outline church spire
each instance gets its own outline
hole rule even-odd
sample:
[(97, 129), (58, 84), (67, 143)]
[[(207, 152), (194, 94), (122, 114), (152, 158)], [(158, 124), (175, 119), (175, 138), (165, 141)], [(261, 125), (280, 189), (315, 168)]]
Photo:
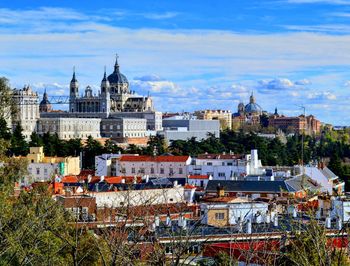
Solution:
[(119, 68), (118, 59), (119, 57), (117, 53), (116, 55), (116, 59), (114, 67), (114, 72), (119, 72)]
[(104, 66), (104, 73), (103, 80), (101, 81), (106, 81), (107, 80), (106, 71), (106, 66)]
[(250, 102), (251, 104), (256, 103), (256, 102), (253, 91), (252, 92), (250, 98)]
[(75, 65), (73, 68), (73, 74), (71, 82), (77, 82), (75, 70)]

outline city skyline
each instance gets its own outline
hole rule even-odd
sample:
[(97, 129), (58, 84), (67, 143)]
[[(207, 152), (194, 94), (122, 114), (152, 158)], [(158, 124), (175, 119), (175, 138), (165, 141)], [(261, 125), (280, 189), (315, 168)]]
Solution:
[(94, 4), (90, 3), (60, 1), (59, 5), (54, 6), (48, 1), (18, 1), (14, 3), (7, 1), (0, 10), (0, 75), (9, 78), (12, 86), (19, 88), (28, 83), (41, 94), (47, 88), (49, 95), (68, 95), (73, 65), (76, 69), (81, 93), (89, 84), (97, 93), (106, 64), (108, 74), (112, 72), (116, 52), (118, 53), (122, 73), (128, 77), (132, 89), (140, 95), (152, 94), (156, 109), (162, 111), (192, 111), (202, 109), (228, 109), (235, 112), (240, 101), (247, 103), (252, 90), (263, 109), (272, 112), (276, 106), (281, 114), (298, 116), (303, 111), (297, 106), (304, 105), (308, 114), (314, 114), (322, 121), (338, 125), (350, 125), (350, 119), (343, 115), (349, 110), (350, 89), (350, 2), (339, 0), (281, 0), (277, 1), (252, 1), (248, 4), (243, 4), (238, 1), (222, 1), (214, 5), (209, 3), (201, 5), (199, 1), (169, 3), (120, 1), (117, 6), (103, 1)]

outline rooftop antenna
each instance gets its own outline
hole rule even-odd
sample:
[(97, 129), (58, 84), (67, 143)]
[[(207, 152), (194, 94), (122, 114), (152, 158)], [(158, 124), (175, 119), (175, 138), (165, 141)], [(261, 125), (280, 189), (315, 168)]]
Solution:
[(302, 184), (301, 184), (304, 189), (305, 176), (304, 161), (304, 138), (306, 122), (306, 109), (304, 105), (299, 105), (297, 106), (301, 109), (303, 109), (303, 117), (302, 132), (301, 130), (302, 136), (300, 137), (302, 137), (301, 154), (301, 158), (302, 176)]

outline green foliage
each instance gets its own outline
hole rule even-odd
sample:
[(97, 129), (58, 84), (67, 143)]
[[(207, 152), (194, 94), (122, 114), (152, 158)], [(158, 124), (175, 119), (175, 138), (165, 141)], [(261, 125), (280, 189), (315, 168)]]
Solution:
[[(279, 265), (298, 265), (302, 266), (317, 265), (323, 266), (334, 265), (349, 265), (349, 259), (344, 251), (330, 245), (329, 245), (325, 227), (319, 224), (317, 220), (312, 218), (308, 224), (304, 224), (304, 229), (300, 232), (298, 224), (291, 230), (294, 238), (289, 241), (284, 254), (280, 260)], [(340, 238), (343, 235), (339, 234)]]
[(20, 155), (24, 156), (28, 154), (29, 150), (28, 144), (25, 140), (25, 138), (23, 134), (22, 133), (23, 130), (21, 125), (18, 123), (15, 128), (11, 137), (11, 151), (14, 155), (18, 156)]

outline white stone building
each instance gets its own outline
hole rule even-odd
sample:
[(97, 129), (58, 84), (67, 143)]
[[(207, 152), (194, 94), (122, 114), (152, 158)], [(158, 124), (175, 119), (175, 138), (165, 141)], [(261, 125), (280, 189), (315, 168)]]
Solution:
[(140, 118), (116, 118), (114, 119), (103, 119), (101, 123), (102, 128), (101, 132), (103, 132), (103, 137), (118, 138), (140, 138), (148, 136), (147, 127), (147, 120)]
[(90, 135), (94, 138), (100, 138), (100, 127), (101, 119), (97, 118), (82, 119), (78, 118), (64, 118), (57, 117), (53, 118), (41, 118), (38, 120), (37, 131), (38, 134), (41, 135), (48, 132), (53, 133), (57, 133), (60, 139), (64, 139), (65, 140), (73, 138), (78, 138), (85, 139)]
[(23, 129), (22, 133), (27, 141), (28, 139), (29, 141), (31, 133), (36, 130), (36, 123), (40, 116), (39, 113), (39, 98), (37, 93), (32, 90), (29, 86), (24, 87), (24, 88), (19, 90), (15, 89), (13, 91), (13, 98), (18, 108), (18, 113), (12, 118), (13, 130), (19, 122)]

